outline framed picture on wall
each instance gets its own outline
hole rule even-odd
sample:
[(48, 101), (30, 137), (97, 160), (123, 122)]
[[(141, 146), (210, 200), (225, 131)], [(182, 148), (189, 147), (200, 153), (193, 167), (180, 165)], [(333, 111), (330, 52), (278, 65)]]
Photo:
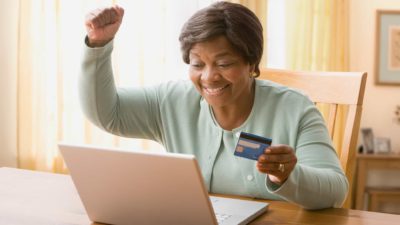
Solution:
[(400, 11), (390, 10), (378, 10), (376, 17), (376, 41), (375, 64), (375, 77), (376, 75), (375, 83), (379, 85), (400, 85)]

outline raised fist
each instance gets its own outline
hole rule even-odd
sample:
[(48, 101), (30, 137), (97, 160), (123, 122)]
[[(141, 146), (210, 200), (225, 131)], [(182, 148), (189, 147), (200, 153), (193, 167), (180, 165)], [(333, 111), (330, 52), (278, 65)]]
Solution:
[(87, 44), (91, 47), (101, 47), (105, 45), (113, 39), (119, 28), (121, 24), (124, 13), (124, 9), (116, 5), (111, 7), (98, 9), (91, 12), (87, 14), (85, 24), (87, 31), (88, 42)]

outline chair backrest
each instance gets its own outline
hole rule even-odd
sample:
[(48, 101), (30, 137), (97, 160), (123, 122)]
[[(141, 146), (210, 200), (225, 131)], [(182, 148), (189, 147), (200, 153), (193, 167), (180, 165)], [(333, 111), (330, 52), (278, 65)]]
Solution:
[[(343, 169), (345, 172), (350, 184), (350, 192), (352, 189), (352, 185), (355, 168), (356, 157), (358, 136), (360, 125), (361, 114), (367, 74), (363, 72), (313, 72), (267, 69), (262, 69), (259, 79), (265, 79), (299, 90), (309, 96), (312, 101), (316, 104), (324, 117), (329, 133), (332, 139)], [(349, 207), (352, 199), (350, 194), (343, 207)]]

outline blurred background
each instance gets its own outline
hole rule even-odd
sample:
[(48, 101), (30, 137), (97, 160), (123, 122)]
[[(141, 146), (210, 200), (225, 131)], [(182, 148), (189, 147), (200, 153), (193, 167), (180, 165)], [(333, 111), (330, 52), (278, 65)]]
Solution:
[[(61, 141), (71, 143), (122, 147), (129, 149), (143, 149), (151, 151), (163, 151), (162, 145), (150, 141), (117, 137), (106, 133), (91, 125), (81, 113), (77, 93), (77, 84), (84, 45), (85, 30), (84, 25), (85, 15), (90, 11), (100, 7), (118, 4), (125, 9), (124, 21), (114, 43), (113, 64), (117, 84), (123, 86), (136, 86), (151, 85), (164, 81), (175, 79), (187, 79), (187, 67), (181, 59), (178, 37), (183, 23), (197, 10), (211, 4), (214, 0), (153, 0), (147, 1), (107, 0), (0, 0), (0, 125), (0, 167), (4, 166), (52, 172), (65, 173), (66, 169), (57, 149), (57, 143)], [(376, 49), (377, 19), (377, 10), (385, 10), (400, 11), (400, 0), (239, 0), (234, 2), (241, 3), (253, 10), (262, 22), (265, 29), (265, 51), (262, 65), (266, 67), (299, 70), (332, 71), (364, 71), (368, 73), (361, 127), (371, 129), (376, 137), (384, 138), (390, 141), (390, 152), (396, 154), (400, 153), (400, 84), (382, 85), (376, 83), (375, 65), (378, 53)], [(393, 186), (400, 186), (400, 179), (397, 171), (371, 172), (371, 184), (388, 183)], [(394, 25), (400, 27), (400, 22)], [(400, 69), (397, 74), (400, 78)]]

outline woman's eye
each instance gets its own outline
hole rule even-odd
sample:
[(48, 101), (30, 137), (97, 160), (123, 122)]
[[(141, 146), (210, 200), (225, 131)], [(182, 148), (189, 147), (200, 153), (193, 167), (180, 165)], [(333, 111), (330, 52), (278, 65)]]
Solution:
[(232, 63), (224, 63), (223, 64), (219, 64), (217, 65), (221, 68), (226, 68), (232, 65)]
[(196, 68), (200, 68), (203, 66), (200, 64), (192, 63), (194, 64), (191, 64), (192, 67)]

